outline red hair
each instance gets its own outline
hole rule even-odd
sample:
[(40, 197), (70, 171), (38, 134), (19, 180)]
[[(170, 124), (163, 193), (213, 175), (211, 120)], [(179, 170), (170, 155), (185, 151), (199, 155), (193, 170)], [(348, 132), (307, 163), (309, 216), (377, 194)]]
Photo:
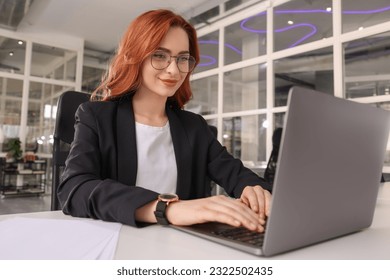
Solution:
[[(149, 11), (139, 16), (130, 24), (119, 45), (117, 52), (112, 60), (108, 71), (100, 84), (94, 92), (94, 96), (103, 94), (103, 100), (108, 100), (112, 98), (119, 97), (125, 94), (138, 89), (141, 82), (141, 63), (159, 47), (159, 45), (168, 32), (171, 27), (180, 27), (187, 33), (189, 40), (189, 52), (195, 59), (197, 65), (199, 62), (199, 51), (196, 32), (192, 25), (188, 23), (185, 19), (171, 11), (170, 10), (157, 10)], [(182, 85), (170, 99), (176, 103), (181, 108), (189, 101), (192, 96), (189, 79), (189, 75), (187, 75)]]

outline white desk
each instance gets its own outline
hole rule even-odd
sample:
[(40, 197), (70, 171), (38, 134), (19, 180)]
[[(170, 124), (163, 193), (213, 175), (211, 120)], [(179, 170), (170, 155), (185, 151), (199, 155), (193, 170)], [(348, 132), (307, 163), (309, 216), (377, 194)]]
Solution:
[[(127, 226), (122, 226), (118, 243), (115, 255), (115, 259), (159, 260), (168, 259), (200, 259), (198, 260), (225, 259), (265, 259), (232, 249), (170, 228), (154, 225), (143, 228), (135, 228)], [(337, 260), (346, 259), (390, 259), (390, 183), (385, 183), (380, 189), (376, 210), (372, 226), (365, 230), (353, 234), (272, 257), (271, 259), (295, 259), (299, 260), (306, 259), (324, 260), (325, 259)], [(22, 217), (60, 219), (77, 219), (72, 217), (64, 215), (59, 211), (53, 212), (42, 212), (0, 216), (0, 220), (12, 217)]]

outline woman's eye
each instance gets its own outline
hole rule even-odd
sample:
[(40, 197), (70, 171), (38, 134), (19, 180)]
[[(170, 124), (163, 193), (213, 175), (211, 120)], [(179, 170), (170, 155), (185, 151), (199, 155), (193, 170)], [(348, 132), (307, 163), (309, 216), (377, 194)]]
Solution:
[(155, 53), (153, 56), (153, 57), (158, 59), (165, 60), (167, 57), (167, 55), (163, 53)]
[(178, 58), (178, 62), (188, 62), (189, 61), (189, 57), (187, 56), (179, 56)]

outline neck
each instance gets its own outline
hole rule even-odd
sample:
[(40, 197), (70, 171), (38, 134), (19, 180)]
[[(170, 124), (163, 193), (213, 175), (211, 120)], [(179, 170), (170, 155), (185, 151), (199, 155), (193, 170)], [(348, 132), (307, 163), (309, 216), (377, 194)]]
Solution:
[(166, 114), (165, 109), (167, 98), (162, 97), (158, 96), (150, 96), (137, 92), (133, 98), (133, 106), (135, 121), (144, 124), (154, 126), (164, 126), (168, 120)]

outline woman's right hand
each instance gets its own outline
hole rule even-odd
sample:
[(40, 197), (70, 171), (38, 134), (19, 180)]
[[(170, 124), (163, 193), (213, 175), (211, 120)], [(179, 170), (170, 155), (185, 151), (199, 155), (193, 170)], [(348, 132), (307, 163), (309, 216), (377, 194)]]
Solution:
[(263, 218), (238, 199), (234, 199), (221, 195), (199, 199), (189, 200), (183, 200), (169, 204), (166, 213), (167, 218), (170, 223), (176, 225), (189, 225), (210, 222), (218, 222), (228, 224), (237, 227), (242, 226), (254, 231), (263, 232), (265, 223)]

